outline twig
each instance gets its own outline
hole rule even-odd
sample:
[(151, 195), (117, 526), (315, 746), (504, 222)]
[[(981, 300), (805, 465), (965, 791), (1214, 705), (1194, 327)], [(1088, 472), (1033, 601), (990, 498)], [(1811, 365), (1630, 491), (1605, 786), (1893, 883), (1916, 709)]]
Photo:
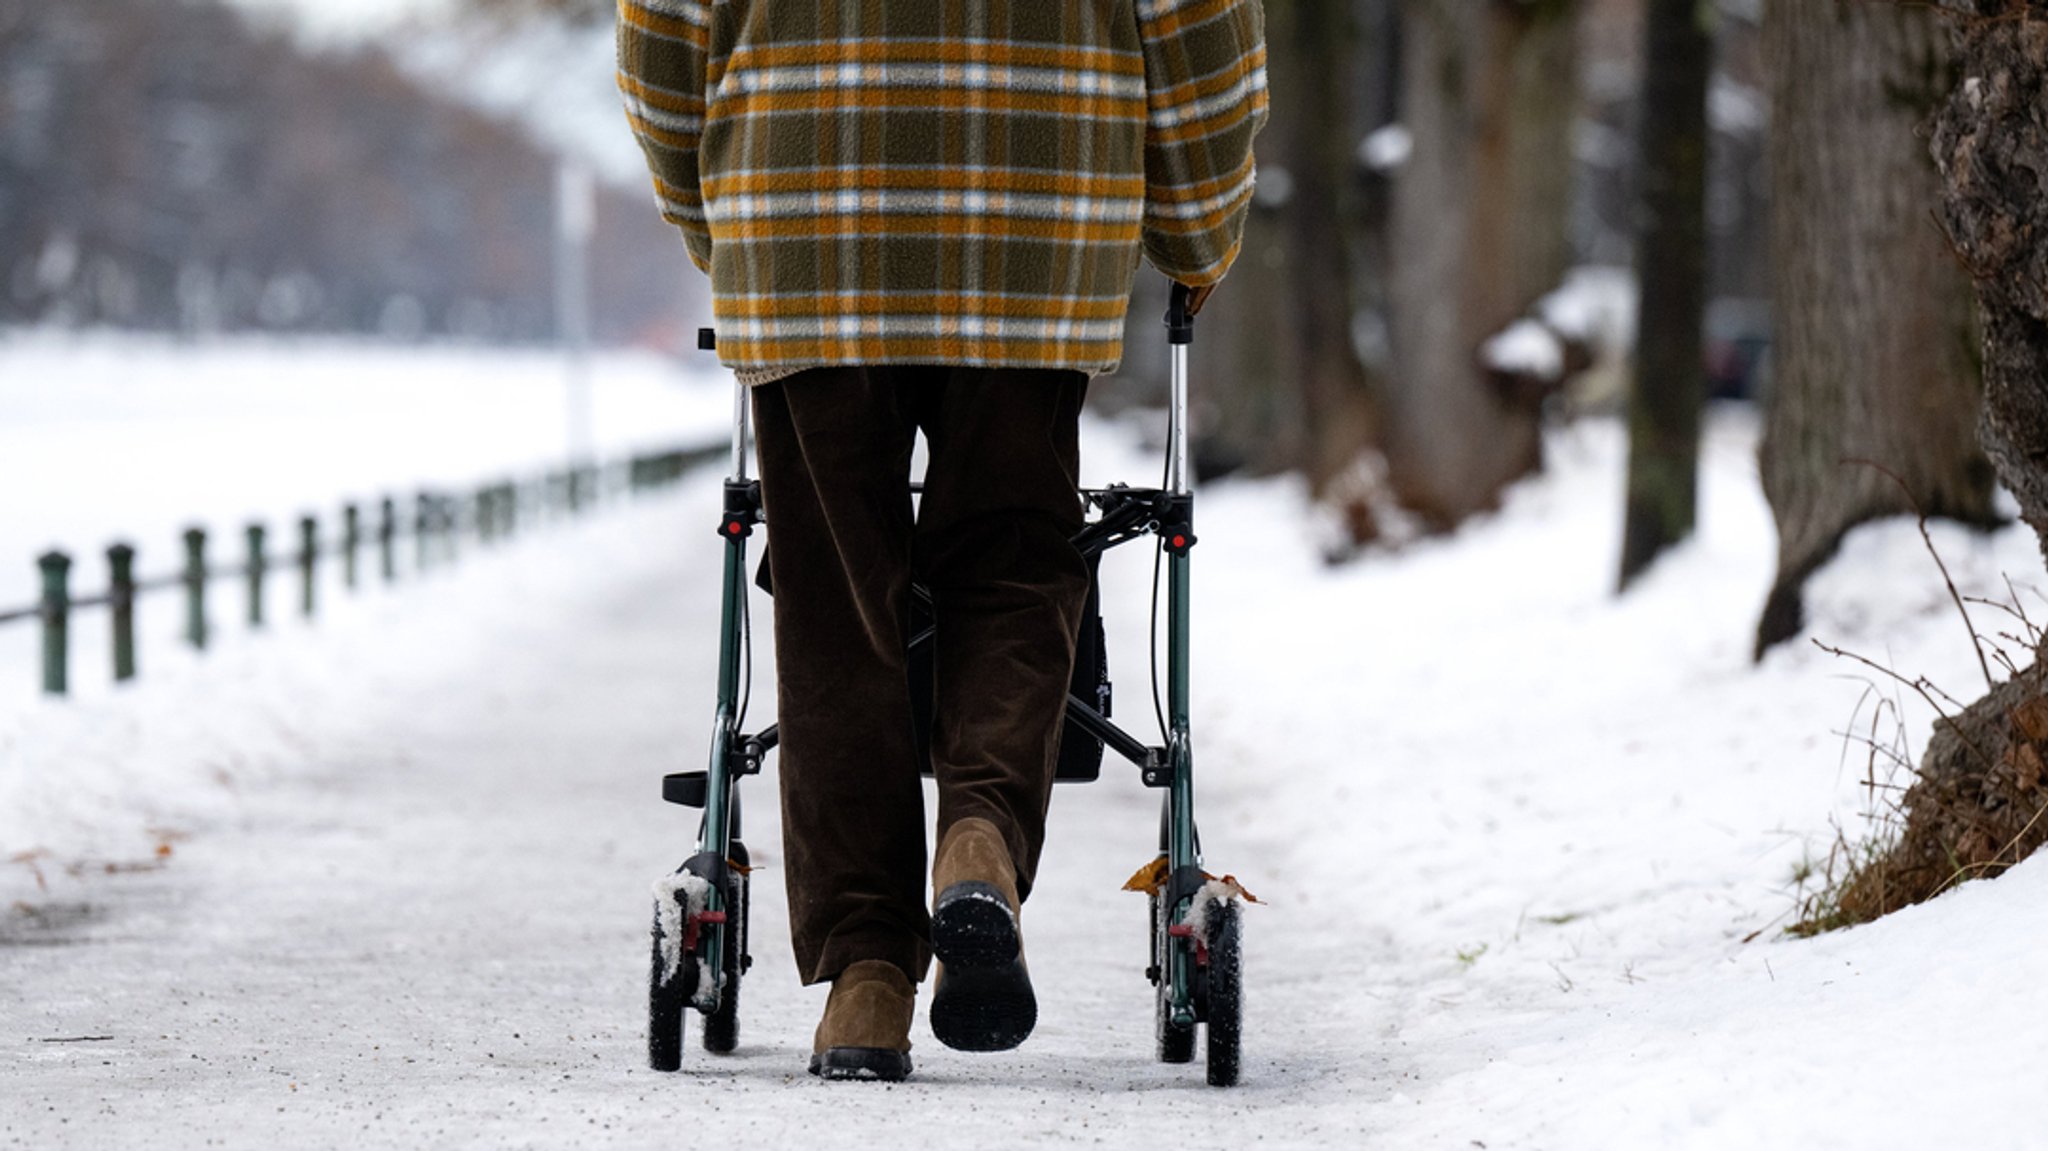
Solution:
[(1989, 691), (1997, 686), (1983, 650), (1983, 641), (1968, 614), (1962, 597), (1944, 561), (1935, 546), (1928, 528), (1928, 517), (1911, 488), (1901, 476), (1884, 465), (1868, 459), (1847, 459), (1842, 462), (1867, 466), (1892, 479), (1916, 513), (1918, 530), (1928, 551), (1941, 573), (1948, 591), (1971, 637), (1973, 649)]
[(1861, 655), (1831, 646), (1816, 638), (1811, 641), (1821, 650), (1837, 657), (1850, 659), (1884, 675), (1916, 692), (1956, 733), (1984, 764), (1987, 771), (1995, 769), (1996, 763), (1969, 737), (1935, 698), (1937, 694), (1959, 710), (1963, 710), (1960, 704), (1924, 677), (1909, 680), (1900, 674)]
[(59, 1037), (49, 1037), (41, 1038), (37, 1041), (44, 1043), (74, 1043), (112, 1041), (115, 1037), (111, 1035), (87, 1035), (85, 1036)]

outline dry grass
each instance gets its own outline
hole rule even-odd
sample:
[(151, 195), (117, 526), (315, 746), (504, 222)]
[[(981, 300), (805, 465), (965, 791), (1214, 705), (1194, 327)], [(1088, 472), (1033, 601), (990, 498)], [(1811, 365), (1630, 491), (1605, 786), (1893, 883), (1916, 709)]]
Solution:
[[(1910, 678), (1867, 658), (1821, 644), (1823, 649), (1875, 673), (1842, 735), (1845, 749), (1859, 749), (1865, 760), (1865, 828), (1853, 839), (1838, 826), (1826, 859), (1809, 863), (1795, 877), (1798, 922), (1787, 930), (1800, 937), (1858, 924), (1934, 897), (1964, 880), (1996, 876), (2048, 842), (2048, 660), (2048, 634), (2032, 618), (2009, 580), (2005, 601), (1963, 598), (1949, 584), (1991, 686), (1986, 696), (1966, 707), (1924, 677)], [(1933, 708), (1938, 717), (1925, 754), (1917, 766), (1908, 759), (1909, 738), (1900, 701), (1909, 690)], [(1988, 637), (1981, 633), (1964, 608), (1966, 602), (1992, 609), (2008, 623)], [(2006, 674), (2001, 683), (1989, 671), (1993, 663)]]

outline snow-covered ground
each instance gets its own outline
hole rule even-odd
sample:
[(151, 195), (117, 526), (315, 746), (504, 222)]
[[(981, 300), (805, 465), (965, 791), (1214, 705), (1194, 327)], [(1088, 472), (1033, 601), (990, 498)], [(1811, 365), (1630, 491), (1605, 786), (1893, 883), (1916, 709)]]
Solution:
[[(422, 486), (463, 492), (497, 478), (527, 479), (568, 459), (569, 374), (560, 355), (542, 351), (390, 347), (350, 341), (247, 339), (199, 344), (158, 337), (50, 333), (0, 335), (0, 610), (33, 603), (40, 593), (35, 558), (53, 547), (73, 555), (73, 594), (97, 594), (107, 586), (105, 546), (123, 540), (138, 549), (137, 571), (152, 578), (180, 570), (184, 529), (199, 524), (212, 532), (211, 557), (222, 564), (240, 561), (244, 523), (266, 521), (275, 555), (287, 554), (299, 515), (316, 514), (334, 531), (341, 503), (397, 496), (403, 509)], [(594, 357), (589, 374), (594, 447), (602, 457), (718, 439), (731, 420), (731, 379), (710, 362), (674, 362), (648, 353), (611, 353)], [(0, 628), (0, 717), (9, 714), (36, 690), (35, 628), (19, 624)], [(73, 670), (81, 691), (101, 691), (109, 677), (103, 612), (80, 614)], [(142, 600), (138, 627), (152, 640), (177, 634), (183, 609), (172, 594)]]
[[(1012, 1055), (959, 1055), (915, 1030), (917, 1076), (901, 1087), (820, 1084), (802, 1073), (822, 993), (797, 987), (787, 951), (772, 778), (749, 786), (759, 914), (739, 1053), (719, 1059), (690, 1048), (682, 1075), (656, 1076), (641, 1063), (648, 884), (686, 855), (693, 820), (657, 801), (656, 778), (700, 760), (715, 673), (717, 476), (506, 549), (192, 660), (164, 642), (140, 683), (65, 703), (0, 701), (0, 854), (52, 849), (0, 872), (0, 987), (0, 1141), (22, 1146), (662, 1146), (704, 1138), (793, 1147), (879, 1142), (953, 1148), (1079, 1143), (1484, 1148), (2039, 1147), (2031, 1079), (2048, 1046), (2028, 1007), (2047, 973), (2048, 872), (2035, 862), (1874, 925), (1807, 942), (1784, 938), (1795, 865), (1856, 824), (1864, 759), (1837, 734), (1870, 707), (1856, 670), (1799, 642), (1752, 668), (1746, 651), (1773, 549), (1745, 412), (1723, 411), (1711, 423), (1701, 534), (1621, 601), (1613, 597), (1623, 443), (1616, 424), (1590, 421), (1552, 436), (1552, 471), (1457, 537), (1326, 569), (1298, 487), (1282, 480), (1220, 485), (1202, 494), (1196, 621), (1199, 803), (1209, 858), (1268, 902), (1249, 911), (1246, 1083), (1215, 1092), (1192, 1070), (1152, 1063), (1142, 901), (1117, 887), (1151, 853), (1157, 798), (1113, 762), (1102, 783), (1058, 794), (1044, 875), (1025, 922), (1043, 1009), (1035, 1038)], [(1815, 585), (1813, 633), (1970, 695), (1978, 667), (1911, 524), (1860, 531)], [(1120, 714), (1141, 725), (1149, 561), (1128, 551), (1104, 575)], [(2048, 583), (2030, 538), (2016, 529), (1985, 537), (1937, 527), (1934, 537), (1966, 593), (1998, 595), (2008, 574), (2035, 603)], [(1127, 426), (1089, 425), (1086, 469), (1095, 481), (1156, 475)], [(770, 719), (772, 659), (761, 635), (755, 709)], [(1905, 700), (1915, 750), (1928, 718)]]

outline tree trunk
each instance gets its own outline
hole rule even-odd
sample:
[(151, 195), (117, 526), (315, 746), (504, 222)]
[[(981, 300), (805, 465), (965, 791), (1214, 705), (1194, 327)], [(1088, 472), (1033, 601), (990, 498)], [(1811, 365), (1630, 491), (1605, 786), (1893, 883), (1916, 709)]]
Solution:
[(1705, 0), (1650, 0), (1646, 22), (1646, 72), (1641, 143), (1642, 184), (1637, 259), (1641, 298), (1635, 369), (1629, 401), (1630, 448), (1620, 583), (1624, 589), (1663, 551), (1690, 535), (1695, 519), (1698, 447), (1706, 378), (1702, 347), (1705, 286), (1705, 201), (1708, 136), (1706, 101), (1713, 46), (1705, 15)]
[(1941, 19), (1928, 9), (1848, 0), (1770, 4), (1765, 25), (1773, 98), (1771, 149), (1776, 275), (1775, 388), (1768, 403), (1760, 460), (1763, 485), (1779, 525), (1779, 571), (1759, 626), (1756, 654), (1798, 633), (1802, 625), (1801, 589), (1851, 528), (1874, 518), (1919, 512), (1983, 524), (1994, 522), (1993, 476), (1974, 435), (1982, 391), (1968, 283), (1929, 214), (1941, 182), (1919, 133), (1949, 80), (1950, 55)]
[[(1979, 430), (1988, 456), (2048, 554), (2048, 115), (2048, 0), (1949, 0), (1944, 6), (1951, 28), (1959, 81), (1935, 116), (1932, 149), (1942, 177), (1941, 216), (1959, 259), (1975, 283), (1983, 322), (1984, 410)], [(2030, 630), (2035, 662), (1957, 715), (1940, 721), (1902, 806), (1906, 822), (1898, 843), (1845, 884), (1839, 914), (1816, 928), (1880, 914), (1926, 899), (1961, 880), (2000, 874), (2048, 840), (2048, 644), (2038, 627)]]
[(1935, 119), (1933, 151), (1945, 181), (1942, 216), (1959, 259), (1975, 281), (1983, 316), (1984, 409), (1980, 429), (1983, 445), (2001, 480), (2017, 497), (2023, 519), (2041, 536), (2044, 556), (2048, 558), (2048, 113), (2048, 3), (2043, 0), (1957, 0), (1953, 5), (1961, 82)]
[(1352, 116), (1351, 80), (1360, 39), (1349, 0), (1277, 0), (1269, 6), (1269, 42), (1288, 54), (1287, 65), (1270, 68), (1275, 122), (1288, 121), (1278, 140), (1289, 192), (1275, 229), (1284, 237), (1285, 266), (1293, 287), (1285, 299), (1306, 433), (1303, 467), (1317, 496), (1328, 497), (1332, 482), (1379, 439), (1376, 386), (1354, 350), (1351, 327), (1354, 310), (1352, 251), (1357, 224), (1353, 148), (1359, 134)]
[(1395, 177), (1389, 236), (1394, 377), (1388, 389), (1386, 449), (1394, 485), (1404, 503), (1435, 530), (1448, 530), (1467, 516), (1495, 505), (1505, 485), (1541, 467), (1537, 404), (1493, 388), (1478, 361), (1478, 348), (1558, 284), (1569, 264), (1568, 210), (1573, 166), (1572, 131), (1577, 105), (1576, 0), (1408, 0), (1403, 10), (1403, 119), (1413, 149)]

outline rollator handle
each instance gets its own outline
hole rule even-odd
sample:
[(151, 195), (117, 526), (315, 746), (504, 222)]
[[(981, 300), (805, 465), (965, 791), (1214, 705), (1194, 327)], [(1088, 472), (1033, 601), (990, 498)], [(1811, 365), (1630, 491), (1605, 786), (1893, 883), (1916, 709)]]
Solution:
[(1194, 297), (1197, 290), (1175, 280), (1171, 285), (1169, 306), (1165, 318), (1170, 345), (1188, 345), (1192, 343), (1194, 330), (1194, 317), (1200, 306)]

